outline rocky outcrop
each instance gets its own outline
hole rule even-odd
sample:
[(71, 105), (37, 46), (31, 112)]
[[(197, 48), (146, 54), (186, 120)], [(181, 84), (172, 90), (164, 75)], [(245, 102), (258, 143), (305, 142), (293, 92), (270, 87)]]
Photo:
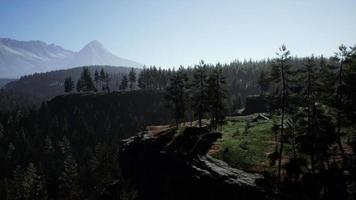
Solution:
[(140, 199), (170, 200), (199, 199), (238, 199), (242, 200), (247, 199), (268, 199), (262, 189), (255, 185), (255, 181), (260, 178), (260, 175), (252, 174), (232, 168), (224, 162), (210, 157), (207, 153), (211, 146), (217, 139), (221, 137), (221, 134), (216, 132), (210, 132), (206, 129), (200, 128), (187, 128), (182, 132), (177, 132), (173, 130), (164, 131), (159, 134), (153, 134), (147, 131), (130, 138), (122, 141), (120, 148), (119, 160), (122, 171), (123, 178), (132, 181), (137, 188)]

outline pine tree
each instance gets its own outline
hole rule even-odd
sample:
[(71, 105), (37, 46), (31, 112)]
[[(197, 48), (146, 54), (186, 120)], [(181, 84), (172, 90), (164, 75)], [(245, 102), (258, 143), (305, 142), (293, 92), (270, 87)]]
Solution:
[(67, 77), (66, 79), (65, 77), (64, 86), (65, 90), (63, 90), (67, 93), (71, 92), (74, 88), (74, 83), (71, 77)]
[(261, 71), (258, 82), (260, 88), (260, 92), (261, 96), (264, 96), (266, 93), (269, 87), (269, 83), (267, 75), (265, 72), (266, 71)]
[(70, 143), (67, 137), (65, 136), (63, 136), (61, 141), (58, 142), (58, 145), (62, 154), (65, 155), (71, 154), (72, 152), (71, 153), (71, 148)]
[(76, 162), (70, 153), (65, 157), (64, 164), (64, 168), (59, 178), (59, 189), (60, 195), (62, 199), (77, 200), (81, 199), (81, 192), (79, 184), (79, 175), (77, 167), (78, 167)]
[(122, 91), (125, 91), (127, 89), (128, 85), (128, 81), (127, 76), (123, 76), (122, 80), (121, 81), (120, 88), (118, 88)]
[(54, 153), (54, 149), (53, 147), (51, 138), (48, 136), (46, 136), (45, 141), (44, 149), (44, 153), (47, 155), (49, 155), (53, 153)]
[(108, 73), (105, 73), (103, 81), (104, 82), (102, 90), (104, 91), (106, 90), (109, 94), (110, 92), (110, 84), (109, 86), (111, 79)]
[(39, 175), (37, 170), (33, 163), (29, 163), (29, 164), (24, 175), (23, 184), (22, 183), (23, 189), (23, 195), (24, 199), (32, 200), (33, 199), (39, 200), (43, 200), (47, 199), (47, 192), (45, 187), (45, 183), (42, 177)]
[(105, 76), (105, 72), (103, 68), (100, 70), (100, 79), (99, 77), (100, 83), (100, 88), (103, 89), (103, 84), (106, 77)]
[(203, 60), (199, 63), (199, 64), (194, 70), (192, 88), (191, 87), (192, 93), (192, 109), (197, 117), (198, 117), (198, 121), (199, 127), (202, 127), (202, 120), (204, 116), (208, 109), (208, 95), (207, 90), (208, 92), (207, 77), (206, 72), (207, 70)]
[(81, 92), (83, 88), (83, 81), (82, 80), (78, 80), (76, 86), (76, 88), (77, 92)]
[(94, 181), (96, 191), (100, 194), (104, 191), (106, 186), (110, 184), (116, 180), (119, 179), (120, 174), (119, 170), (119, 166), (117, 161), (118, 155), (118, 149), (116, 145), (109, 145), (106, 143), (100, 143), (95, 146), (95, 148), (94, 153), (90, 162), (90, 166)]
[[(305, 112), (302, 112), (297, 118), (298, 124), (303, 127), (297, 127), (297, 129), (302, 129), (302, 131), (299, 130), (299, 134), (298, 138), (301, 144), (298, 146), (303, 146), (305, 150), (309, 156), (312, 170), (312, 173), (315, 174), (315, 133), (312, 131), (315, 130), (314, 123), (316, 119), (314, 114), (312, 114), (316, 112), (316, 106), (318, 94), (317, 92), (320, 87), (318, 83), (317, 75), (315, 71), (316, 64), (313, 56), (310, 58), (308, 58), (304, 69), (300, 70), (303, 74), (301, 82), (306, 83), (305, 87), (302, 91), (304, 101), (304, 105), (306, 108)], [(299, 120), (307, 120), (304, 123)], [(306, 116), (300, 116), (305, 113), (306, 113)], [(307, 130), (303, 130), (304, 129), (305, 126)], [(304, 143), (307, 142), (307, 144)]]
[(135, 89), (136, 79), (136, 74), (134, 68), (132, 68), (129, 73), (129, 78), (130, 86), (129, 84), (130, 90), (131, 90)]
[(173, 111), (174, 116), (176, 124), (177, 129), (178, 127), (180, 122), (184, 119), (185, 115), (186, 104), (185, 103), (187, 99), (186, 98), (186, 90), (187, 84), (186, 86), (187, 77), (181, 70), (171, 77), (170, 81), (170, 85), (167, 87), (166, 92), (166, 98), (168, 101)]
[(139, 74), (138, 83), (138, 87), (141, 89), (147, 89), (147, 70), (144, 68)]
[[(96, 88), (95, 88), (91, 75), (89, 68), (85, 67), (84, 67), (80, 78), (78, 83), (80, 83), (81, 84), (80, 91), (87, 92), (91, 91), (95, 91)], [(77, 87), (78, 89), (78, 84)]]
[(348, 125), (352, 124), (356, 124), (356, 104), (353, 102), (356, 102), (356, 46), (352, 47), (351, 47), (349, 52), (345, 60), (344, 75), (344, 90), (343, 90), (345, 98), (344, 97), (343, 107), (343, 111), (344, 111), (346, 115), (347, 121), (344, 122), (344, 124)]
[(13, 153), (16, 149), (16, 148), (12, 142), (10, 142), (8, 146), (8, 151), (7, 149), (6, 157), (4, 157), (8, 160), (11, 160), (13, 155)]
[(271, 79), (274, 84), (273, 86), (275, 90), (274, 94), (273, 94), (279, 105), (279, 110), (281, 115), (280, 126), (280, 132), (279, 156), (278, 161), (278, 183), (280, 187), (281, 181), (281, 176), (282, 162), (284, 143), (285, 119), (288, 108), (289, 91), (290, 91), (289, 85), (291, 81), (289, 76), (291, 73), (290, 57), (290, 53), (287, 49), (285, 45), (282, 45), (277, 53), (277, 57), (274, 61), (272, 67), (271, 75)]
[(224, 123), (224, 119), (226, 115), (227, 110), (225, 102), (227, 97), (226, 84), (225, 78), (222, 74), (222, 68), (220, 64), (218, 64), (213, 70), (207, 81), (208, 83), (208, 92), (207, 90), (209, 105), (210, 115), (211, 121), (211, 125), (213, 128), (217, 128), (217, 126), (222, 124)]
[(73, 157), (70, 143), (68, 139), (64, 136), (62, 140), (59, 144), (62, 154), (64, 157), (63, 165), (64, 165), (62, 172), (59, 178), (58, 177), (59, 185), (59, 189), (60, 197), (63, 199), (77, 200), (81, 199), (81, 191), (79, 183), (79, 179), (78, 166), (74, 158)]
[(98, 84), (100, 80), (100, 76), (98, 71), (96, 69), (94, 75), (95, 87), (97, 91), (98, 89)]
[(346, 157), (344, 148), (341, 141), (342, 134), (341, 129), (343, 125), (343, 119), (344, 95), (344, 91), (343, 89), (345, 85), (344, 84), (344, 76), (343, 78), (344, 72), (345, 62), (350, 53), (347, 48), (346, 46), (342, 45), (339, 47), (339, 51), (340, 52), (336, 53), (336, 58), (339, 62), (338, 72), (337, 77), (337, 84), (335, 100), (337, 112), (336, 121), (337, 119), (337, 143), (340, 150), (343, 158), (344, 164), (349, 169), (349, 165)]
[[(345, 125), (343, 126), (349, 127), (355, 129), (356, 121), (356, 103), (355, 105), (356, 99), (356, 45), (353, 47), (351, 47), (349, 52), (345, 60), (344, 75), (343, 77), (344, 81), (344, 87), (343, 92), (345, 97), (343, 103), (343, 110), (345, 119), (343, 124)], [(348, 143), (352, 146), (354, 161), (350, 166), (356, 166), (355, 159), (356, 161), (356, 136), (355, 131), (352, 136), (348, 136)], [(355, 169), (352, 173), (354, 174), (356, 173)], [(353, 196), (356, 196), (355, 192)]]

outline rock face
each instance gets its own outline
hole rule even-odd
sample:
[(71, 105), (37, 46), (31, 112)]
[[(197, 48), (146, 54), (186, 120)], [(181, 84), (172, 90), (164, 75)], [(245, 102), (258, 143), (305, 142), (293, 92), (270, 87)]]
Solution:
[(122, 141), (120, 148), (119, 160), (122, 171), (123, 178), (132, 181), (138, 189), (139, 199), (185, 200), (186, 199), (238, 199), (242, 200), (247, 199), (267, 199), (267, 195), (260, 188), (256, 186), (255, 181), (261, 177), (259, 175), (247, 173), (243, 171), (232, 168), (222, 161), (210, 157), (207, 153), (213, 142), (221, 137), (221, 133), (211, 132), (203, 128), (192, 128), (187, 128), (181, 133), (176, 133), (172, 129), (158, 134), (153, 134), (147, 131), (130, 138)]

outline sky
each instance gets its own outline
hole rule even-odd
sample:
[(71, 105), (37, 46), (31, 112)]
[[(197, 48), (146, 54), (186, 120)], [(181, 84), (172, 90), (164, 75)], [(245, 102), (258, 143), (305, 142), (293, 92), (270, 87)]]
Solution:
[(202, 59), (209, 63), (228, 62), (235, 60), (273, 58), (280, 45), (285, 44), (294, 56), (320, 55), (331, 56), (340, 44), (351, 46), (356, 45), (356, 0), (205, 0), (74, 0), (0, 0), (0, 37), (21, 40), (39, 40), (49, 43), (54, 43), (70, 50), (79, 51), (84, 45), (93, 40), (98, 40), (115, 55), (145, 64), (166, 67), (172, 67), (182, 65), (194, 65)]

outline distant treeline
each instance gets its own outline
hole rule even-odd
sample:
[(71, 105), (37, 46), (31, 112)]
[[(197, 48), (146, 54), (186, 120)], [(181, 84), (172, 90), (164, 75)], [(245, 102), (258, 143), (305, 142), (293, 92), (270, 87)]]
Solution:
[[(79, 78), (73, 80), (70, 75), (63, 79), (64, 83), (62, 90), (64, 91), (71, 92), (77, 91), (78, 92), (89, 92), (87, 91), (98, 92), (123, 91), (140, 89), (145, 90), (165, 90), (169, 85), (171, 78), (176, 76), (177, 73), (184, 73), (189, 80), (193, 80), (193, 76), (199, 65), (198, 65), (185, 67), (182, 66), (177, 69), (164, 69), (153, 66), (140, 69), (136, 69), (132, 68), (123, 73), (115, 79), (112, 74), (108, 73), (105, 69), (101, 68), (97, 69), (94, 71), (89, 68), (84, 67)], [(261, 88), (261, 80), (265, 78), (270, 67), (273, 63), (273, 60), (267, 59), (268, 60), (255, 61), (251, 60), (239, 61), (235, 61), (228, 64), (204, 64), (204, 68), (211, 71), (212, 69), (217, 67), (221, 68), (222, 74), (225, 78), (227, 93), (227, 105), (229, 114), (233, 114), (238, 109), (244, 107), (246, 97), (249, 95), (254, 95), (263, 93), (263, 88)], [(335, 60), (321, 56), (319, 57), (314, 57), (316, 67), (320, 67), (335, 64)], [(305, 61), (309, 58), (301, 58), (293, 57), (290, 61), (294, 69), (303, 68)], [(65, 84), (67, 81), (67, 90)]]
[[(64, 85), (66, 79), (71, 78), (72, 82), (73, 91), (76, 91), (76, 87), (83, 71), (83, 67), (55, 71), (44, 73), (38, 73), (21, 77), (20, 79), (9, 83), (5, 86), (2, 92), (4, 94), (13, 96), (12, 99), (3, 100), (0, 104), (0, 110), (13, 110), (14, 106), (7, 106), (14, 104), (10, 101), (17, 102), (23, 102), (27, 101), (27, 97), (31, 97), (27, 104), (37, 104), (37, 107), (43, 101), (65, 93)], [(103, 66), (86, 66), (89, 70), (93, 84), (98, 92), (102, 92), (105, 85), (104, 91), (119, 91), (126, 90), (147, 89), (164, 90), (169, 84), (170, 78), (180, 69), (165, 69), (158, 67), (152, 66), (139, 69), (134, 69), (125, 67)], [(223, 74), (226, 79), (227, 95), (228, 107), (229, 113), (233, 113), (238, 109), (244, 106), (246, 97), (249, 95), (261, 94), (259, 83), (260, 76), (262, 71), (266, 71), (272, 63), (272, 60), (268, 59), (267, 60), (255, 61), (251, 60), (239, 61), (237, 60), (227, 64), (206, 64), (208, 69), (217, 65), (221, 65)], [(331, 64), (333, 61), (328, 58), (321, 57), (315, 57), (317, 65)], [(292, 58), (291, 63), (297, 67), (302, 67), (306, 58)], [(190, 80), (196, 66), (188, 66), (183, 68)], [(100, 73), (103, 69), (104, 74)], [(10, 95), (16, 93), (18, 95)]]

